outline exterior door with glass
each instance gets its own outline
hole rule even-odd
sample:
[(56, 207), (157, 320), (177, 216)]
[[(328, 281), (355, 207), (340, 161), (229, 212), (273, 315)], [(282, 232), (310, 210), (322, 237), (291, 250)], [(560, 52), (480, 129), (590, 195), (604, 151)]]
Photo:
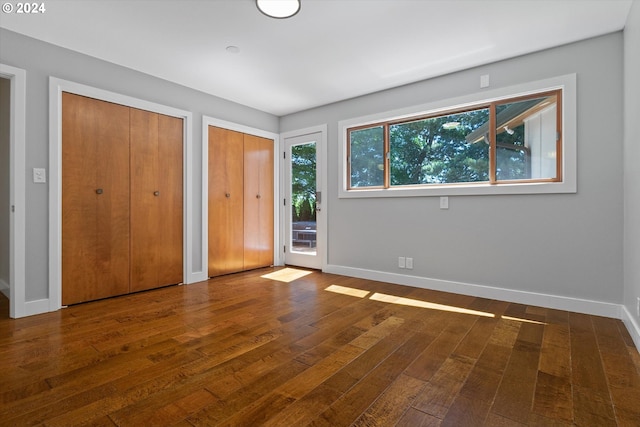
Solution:
[(322, 195), (320, 191), (320, 174), (321, 168), (319, 164), (322, 136), (320, 132), (316, 133), (288, 138), (284, 139), (285, 155), (284, 181), (285, 185), (285, 264), (290, 265), (318, 269), (322, 268), (322, 260), (321, 256), (324, 245), (321, 223), (318, 219), (322, 214)]

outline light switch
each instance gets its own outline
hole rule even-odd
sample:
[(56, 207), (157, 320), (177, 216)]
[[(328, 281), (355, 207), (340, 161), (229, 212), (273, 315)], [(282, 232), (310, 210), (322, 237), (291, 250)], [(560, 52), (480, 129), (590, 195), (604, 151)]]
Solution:
[(489, 76), (487, 73), (486, 75), (482, 75), (480, 78), (480, 86), (481, 88), (485, 88), (490, 86), (490, 81)]
[(449, 209), (449, 203), (447, 195), (442, 197), (440, 197), (440, 209)]
[(34, 168), (33, 171), (33, 182), (36, 183), (46, 183), (46, 170), (43, 168)]
[(398, 257), (398, 268), (402, 268), (401, 269), (405, 268), (405, 257)]

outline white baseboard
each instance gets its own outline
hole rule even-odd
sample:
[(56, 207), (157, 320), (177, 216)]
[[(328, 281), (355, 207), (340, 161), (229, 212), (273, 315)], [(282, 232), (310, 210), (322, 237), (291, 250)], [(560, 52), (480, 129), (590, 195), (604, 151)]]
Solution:
[(628, 310), (626, 306), (623, 306), (622, 313), (622, 320), (631, 336), (635, 344), (636, 348), (640, 351), (640, 326), (635, 319)]
[[(28, 316), (46, 313), (52, 311), (57, 311), (57, 309), (52, 310), (50, 304), (51, 303), (50, 299), (39, 299), (41, 300), (27, 301), (24, 304), (24, 309), (23, 313), (20, 317)], [(189, 276), (189, 283), (194, 283), (208, 280), (207, 273), (199, 272), (198, 273), (194, 273)], [(0, 291), (9, 298), (9, 286), (4, 281), (0, 280)]]
[(207, 274), (207, 272), (192, 272), (188, 277), (187, 282), (186, 280), (185, 284), (189, 284), (196, 283), (208, 280), (209, 278)]
[(0, 292), (5, 295), (9, 300), (10, 298), (10, 288), (9, 284), (5, 281), (1, 279), (0, 280)]
[[(328, 265), (323, 271), (330, 273), (391, 283), (460, 294), (504, 301), (544, 307), (612, 318), (622, 319), (623, 305), (582, 299), (523, 291), (473, 284), (435, 279), (392, 273), (334, 265)], [(638, 342), (634, 340), (639, 349)]]
[(50, 307), (50, 299), (41, 299), (40, 300), (26, 301), (24, 306), (25, 310), (24, 316), (28, 316), (46, 313), (52, 311)]

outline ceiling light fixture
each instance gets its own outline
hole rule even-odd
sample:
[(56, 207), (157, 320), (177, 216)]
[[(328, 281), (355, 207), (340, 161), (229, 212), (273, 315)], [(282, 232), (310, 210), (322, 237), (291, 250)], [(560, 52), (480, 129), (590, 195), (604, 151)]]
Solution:
[(278, 19), (283, 19), (291, 17), (298, 13), (301, 7), (300, 0), (256, 0), (256, 3), (258, 10), (267, 16)]

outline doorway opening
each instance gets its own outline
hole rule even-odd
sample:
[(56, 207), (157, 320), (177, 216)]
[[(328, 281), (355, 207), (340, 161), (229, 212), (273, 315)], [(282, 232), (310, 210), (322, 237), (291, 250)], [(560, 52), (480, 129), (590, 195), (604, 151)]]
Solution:
[(0, 236), (2, 236), (0, 242), (0, 290), (2, 291), (0, 295), (0, 318), (9, 318), (9, 306), (11, 275), (11, 224), (11, 177), (10, 173), (11, 169), (11, 142), (10, 138), (11, 132), (11, 80), (0, 76)]
[(323, 139), (322, 131), (308, 134), (284, 138), (284, 182), (285, 198), (284, 202), (285, 242), (285, 264), (316, 269), (322, 269), (322, 263), (324, 227), (323, 227), (321, 166), (322, 160), (321, 151)]

